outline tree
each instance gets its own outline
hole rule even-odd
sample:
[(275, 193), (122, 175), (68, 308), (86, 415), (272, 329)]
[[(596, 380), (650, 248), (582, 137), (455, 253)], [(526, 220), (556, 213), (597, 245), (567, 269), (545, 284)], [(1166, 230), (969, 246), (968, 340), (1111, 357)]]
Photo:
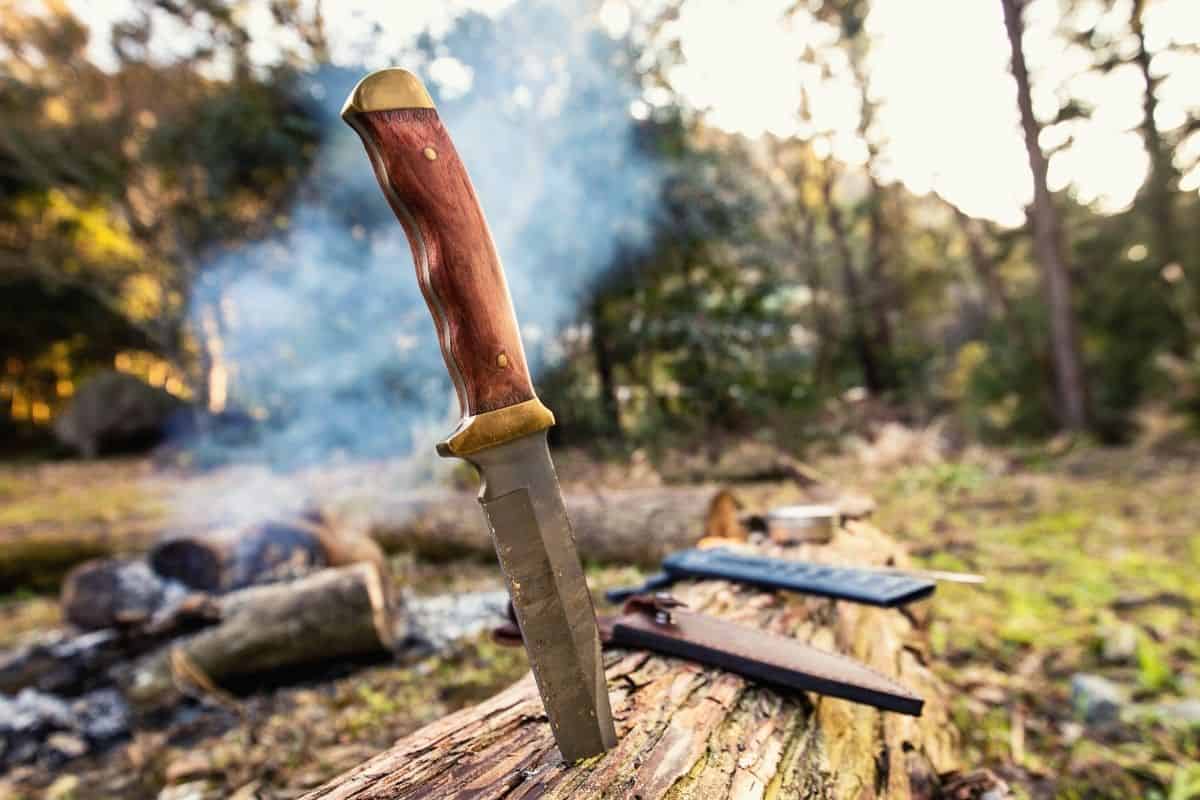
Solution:
[(1023, 48), (1024, 25), (1022, 15), (1027, 0), (1001, 0), (1011, 52), (1011, 70), (1016, 84), (1019, 113), (1033, 181), (1034, 199), (1028, 213), (1033, 235), (1034, 255), (1042, 274), (1049, 316), (1052, 358), (1054, 364), (1058, 412), (1063, 428), (1076, 431), (1084, 429), (1088, 420), (1085, 379), (1072, 301), (1071, 274), (1064, 255), (1061, 222), (1047, 183), (1048, 160), (1039, 143), (1041, 124), (1034, 115), (1029, 74)]

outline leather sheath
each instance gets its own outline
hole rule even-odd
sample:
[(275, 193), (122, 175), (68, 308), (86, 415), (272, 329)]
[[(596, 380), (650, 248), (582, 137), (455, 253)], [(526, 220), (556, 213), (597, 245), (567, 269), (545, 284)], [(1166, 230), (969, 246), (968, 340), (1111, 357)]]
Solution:
[[(892, 679), (852, 658), (819, 649), (793, 639), (683, 609), (678, 601), (667, 594), (637, 596), (627, 601), (622, 614), (598, 618), (603, 646), (645, 650), (720, 668), (770, 686), (813, 692), (912, 716), (920, 716), (923, 705), (923, 699)], [(512, 624), (496, 630), (497, 640), (520, 642), (519, 630)]]

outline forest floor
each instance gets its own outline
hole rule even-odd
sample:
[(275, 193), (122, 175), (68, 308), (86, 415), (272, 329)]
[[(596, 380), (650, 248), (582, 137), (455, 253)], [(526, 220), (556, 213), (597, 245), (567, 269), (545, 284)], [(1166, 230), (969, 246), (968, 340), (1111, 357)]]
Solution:
[[(984, 586), (941, 584), (935, 597), (931, 637), (939, 671), (950, 687), (966, 765), (991, 768), (1007, 780), (1019, 797), (1200, 799), (1200, 519), (1200, 446), (1189, 442), (1115, 450), (1091, 447), (969, 451), (945, 457), (912, 437), (898, 446), (876, 442), (812, 462), (838, 484), (876, 498), (875, 524), (909, 544), (921, 565), (986, 574)], [(169, 726), (145, 729), (103, 755), (76, 760), (56, 770), (20, 768), (0, 777), (0, 798), (290, 798), (359, 762), (426, 722), (491, 695), (526, 671), (523, 653), (479, 637), (444, 655), (411, 665), (375, 664), (245, 696), (236, 707), (176, 717)], [(33, 526), (50, 532), (85, 527), (140, 541), (157, 518), (165, 485), (145, 461), (0, 467), (0, 544)], [(419, 593), (500, 587), (495, 568), (470, 561), (431, 565), (399, 555), (392, 560), (400, 583)], [(0, 597), (0, 647), (57, 621), (56, 597), (22, 588)], [(564, 478), (604, 482), (613, 470), (576, 454), (563, 460)], [(1087, 721), (1076, 703), (1096, 693), (1097, 678), (1116, 704), (1108, 718)], [(594, 588), (631, 583), (640, 576), (633, 568), (592, 566), (588, 573)], [(791, 488), (759, 484), (747, 496), (786, 500)]]

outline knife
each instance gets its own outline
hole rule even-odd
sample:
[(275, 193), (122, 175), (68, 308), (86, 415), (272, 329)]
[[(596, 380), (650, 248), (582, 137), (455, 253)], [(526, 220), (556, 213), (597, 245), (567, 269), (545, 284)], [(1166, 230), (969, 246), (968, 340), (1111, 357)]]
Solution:
[(594, 609), (546, 441), (546, 430), (554, 424), (554, 416), (535, 395), (501, 263), (473, 186), (426, 89), (415, 75), (400, 69), (386, 69), (366, 75), (349, 94), (341, 116), (360, 135), (380, 185), (409, 240), (422, 293), (435, 322), (440, 347), (462, 409), (460, 425), (437, 447), (440, 456), (464, 458), (481, 473), (480, 502), (486, 516), (542, 701), (561, 754), (568, 762), (597, 755), (616, 744)]

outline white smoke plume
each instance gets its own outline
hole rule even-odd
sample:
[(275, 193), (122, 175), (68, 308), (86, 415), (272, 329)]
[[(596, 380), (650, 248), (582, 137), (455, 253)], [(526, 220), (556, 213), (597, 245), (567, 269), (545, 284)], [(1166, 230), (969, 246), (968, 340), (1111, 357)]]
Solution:
[[(363, 71), (329, 67), (311, 75), (305, 88), (323, 126), (321, 151), (299, 201), (276, 236), (223, 255), (206, 267), (192, 297), (193, 320), (200, 336), (217, 336), (227, 371), (227, 405), (255, 419), (248, 431), (208, 431), (189, 443), (197, 460), (206, 464), (250, 464), (295, 476), (304, 469), (425, 453), (435, 436), (449, 432), (457, 412), (428, 313), (418, 290), (407, 242), (380, 192), (358, 138), (337, 116), (342, 100)], [(640, 96), (627, 43), (599, 27), (586, 4), (519, 0), (492, 17), (469, 12), (436, 37), (422, 35), (400, 64), (418, 71), (432, 89), (440, 113), (474, 181), (504, 264), (530, 361), (536, 371), (557, 358), (556, 337), (591, 284), (610, 265), (616, 252), (646, 242), (658, 202), (660, 167), (639, 146), (630, 105)], [(271, 491), (240, 469), (227, 472), (238, 477), (208, 486), (205, 497), (181, 497), (187, 516), (219, 509), (221, 517), (272, 514), (313, 498), (304, 481), (268, 481)]]

